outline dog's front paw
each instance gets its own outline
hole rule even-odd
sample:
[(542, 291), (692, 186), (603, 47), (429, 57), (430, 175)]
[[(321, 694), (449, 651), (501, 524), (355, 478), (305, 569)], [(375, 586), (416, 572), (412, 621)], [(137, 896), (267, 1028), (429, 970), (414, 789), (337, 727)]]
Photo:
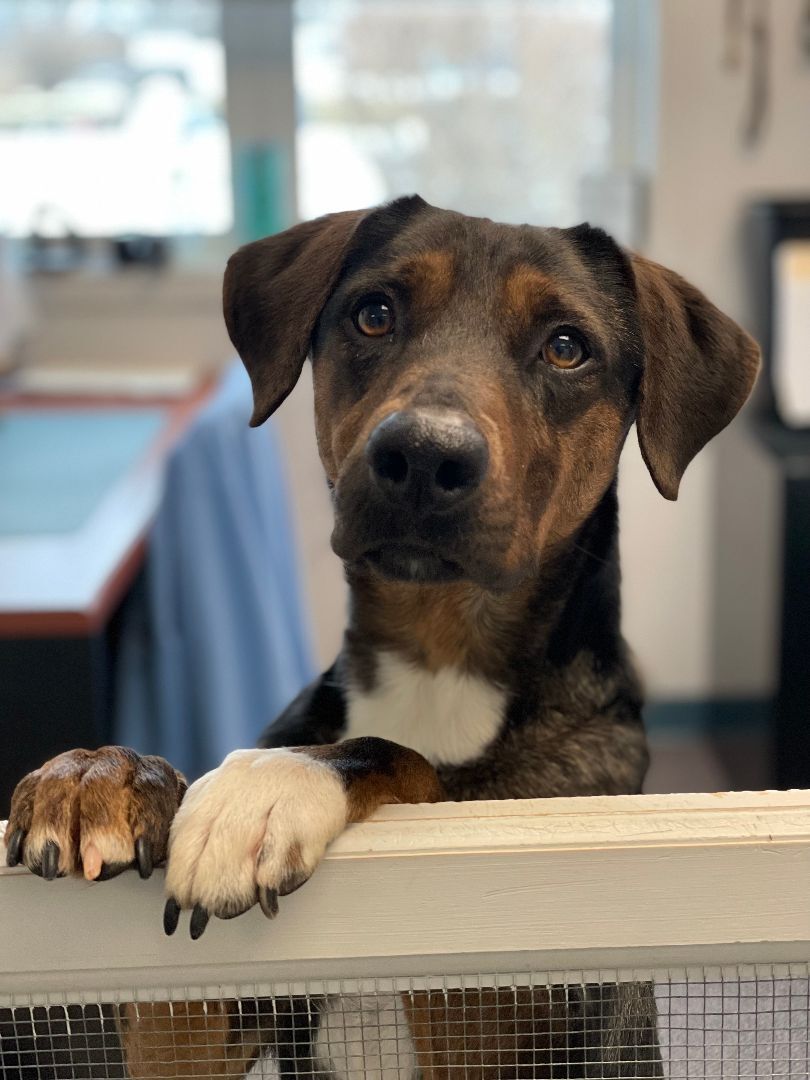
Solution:
[(112, 746), (93, 751), (77, 750), (62, 753), (22, 779), (14, 792), (6, 835), (7, 863), (11, 866), (21, 863), (48, 880), (76, 872), (91, 880), (105, 880), (136, 864), (142, 877), (149, 877), (154, 865), (165, 860), (170, 824), (186, 787), (185, 780), (163, 758), (142, 756), (127, 748)]
[(240, 750), (229, 755), (221, 766), (199, 779), (190, 787), (172, 826), (166, 884), (168, 898), (163, 921), (167, 934), (175, 931), (181, 909), (192, 908), (191, 937), (196, 939), (202, 934), (212, 913), (220, 918), (232, 918), (248, 910), (258, 901), (268, 918), (278, 913), (278, 898), (297, 889), (309, 878), (330, 842), (345, 828), (348, 816), (348, 797), (339, 773), (330, 762), (309, 755), (307, 750), (274, 749), (270, 750)]

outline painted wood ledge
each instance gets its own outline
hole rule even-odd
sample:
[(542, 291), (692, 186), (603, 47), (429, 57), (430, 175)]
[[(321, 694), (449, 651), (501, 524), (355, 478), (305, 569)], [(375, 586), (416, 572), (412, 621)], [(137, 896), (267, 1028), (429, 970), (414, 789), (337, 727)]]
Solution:
[(806, 962), (810, 959), (810, 791), (787, 791), (506, 801), (387, 807), (336, 840), (310, 883), (283, 901), (279, 918), (270, 923), (256, 910), (228, 923), (213, 920), (201, 942), (190, 942), (185, 921), (170, 940), (161, 931), (162, 873), (143, 883), (133, 872), (105, 884), (66, 879), (48, 884), (21, 868), (0, 870), (0, 1004), (36, 993), (60, 1002), (67, 995), (169, 992), (173, 988), (255, 984), (290, 986), (305, 979), (418, 976), (513, 971), (653, 970), (661, 967)]

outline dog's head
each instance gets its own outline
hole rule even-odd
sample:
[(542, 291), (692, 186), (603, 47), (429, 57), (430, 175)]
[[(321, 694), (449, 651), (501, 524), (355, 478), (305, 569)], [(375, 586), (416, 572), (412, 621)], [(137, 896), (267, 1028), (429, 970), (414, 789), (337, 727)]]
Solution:
[(627, 431), (635, 419), (644, 459), (661, 494), (674, 500), (684, 470), (698, 451), (732, 419), (747, 398), (758, 368), (759, 351), (752, 339), (679, 276), (639, 256), (627, 254), (604, 232), (585, 225), (569, 229), (508, 226), (431, 207), (416, 196), (375, 209), (329, 215), (243, 247), (228, 261), (223, 302), (230, 335), (250, 374), (256, 404), (252, 424), (261, 424), (290, 393), (309, 354), (313, 361), (317, 440), (336, 508), (333, 548), (348, 564), (370, 566), (386, 577), (424, 582), (467, 579), (492, 589), (508, 589), (535, 571), (544, 553), (576, 533), (612, 482)]

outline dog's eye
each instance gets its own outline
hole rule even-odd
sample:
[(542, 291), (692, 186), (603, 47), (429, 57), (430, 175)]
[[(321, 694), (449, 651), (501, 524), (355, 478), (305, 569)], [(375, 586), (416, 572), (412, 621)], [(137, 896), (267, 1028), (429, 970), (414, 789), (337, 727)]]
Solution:
[(576, 334), (567, 330), (557, 332), (547, 341), (542, 350), (543, 358), (549, 363), (559, 368), (569, 369), (578, 367), (588, 359), (590, 355), (584, 341)]
[(378, 337), (390, 334), (394, 328), (394, 317), (393, 308), (385, 299), (378, 298), (364, 301), (354, 314), (354, 322), (358, 330), (366, 336)]

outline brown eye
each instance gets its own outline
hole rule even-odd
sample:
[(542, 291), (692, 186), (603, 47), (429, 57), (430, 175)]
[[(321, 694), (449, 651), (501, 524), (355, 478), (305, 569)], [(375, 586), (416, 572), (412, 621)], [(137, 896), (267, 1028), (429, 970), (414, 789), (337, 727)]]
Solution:
[(543, 358), (549, 363), (559, 368), (569, 369), (578, 367), (590, 357), (583, 340), (577, 335), (568, 331), (562, 331), (554, 334), (547, 342), (543, 348)]
[(394, 317), (393, 310), (389, 303), (382, 299), (376, 299), (363, 303), (354, 316), (355, 324), (359, 331), (367, 336), (378, 337), (390, 334), (394, 327)]

